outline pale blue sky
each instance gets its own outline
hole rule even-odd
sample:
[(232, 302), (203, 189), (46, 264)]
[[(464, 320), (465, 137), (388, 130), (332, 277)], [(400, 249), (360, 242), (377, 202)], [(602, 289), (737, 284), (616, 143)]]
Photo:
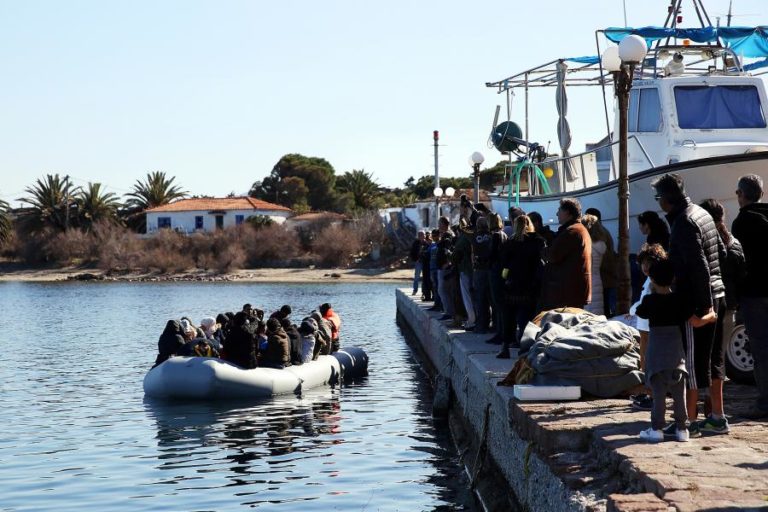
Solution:
[[(505, 100), (483, 84), (562, 56), (594, 55), (594, 29), (623, 25), (622, 0), (540, 0), (532, 2), (389, 1), (385, 2), (321, 1), (76, 1), (0, 0), (0, 197), (15, 204), (25, 188), (47, 173), (71, 174), (76, 184), (99, 180), (115, 193), (123, 194), (149, 171), (164, 170), (192, 194), (246, 193), (253, 181), (264, 178), (282, 154), (295, 152), (328, 159), (338, 174), (363, 167), (385, 186), (400, 186), (410, 176), (433, 174), (432, 130), (441, 130), (441, 176), (468, 175), (467, 156), (478, 149), (493, 163), (501, 157), (486, 145), (495, 105)], [(599, 91), (572, 91), (569, 111), (575, 151), (605, 135)], [(556, 146), (554, 91), (547, 88), (531, 95), (531, 139)], [(626, 0), (629, 25), (663, 24), (669, 0)], [(763, 0), (735, 0), (735, 25), (768, 24)], [(711, 17), (727, 12), (728, 0), (706, 1)], [(513, 119), (522, 123), (523, 104), (521, 95), (513, 103)], [(686, 25), (694, 24), (692, 8), (685, 5)]]

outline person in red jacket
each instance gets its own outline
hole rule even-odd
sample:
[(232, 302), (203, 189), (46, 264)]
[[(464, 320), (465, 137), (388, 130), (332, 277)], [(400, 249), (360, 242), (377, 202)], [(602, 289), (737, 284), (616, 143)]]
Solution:
[(341, 320), (337, 313), (334, 311), (329, 303), (324, 303), (319, 308), (319, 310), (325, 320), (327, 320), (331, 326), (331, 353), (338, 351), (340, 347), (340, 334)]

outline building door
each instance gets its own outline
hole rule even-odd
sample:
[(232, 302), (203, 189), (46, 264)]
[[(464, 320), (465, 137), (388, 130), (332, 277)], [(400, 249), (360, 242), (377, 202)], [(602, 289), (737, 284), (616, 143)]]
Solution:
[(224, 216), (222, 215), (216, 215), (215, 218), (215, 225), (216, 229), (223, 229), (224, 225)]

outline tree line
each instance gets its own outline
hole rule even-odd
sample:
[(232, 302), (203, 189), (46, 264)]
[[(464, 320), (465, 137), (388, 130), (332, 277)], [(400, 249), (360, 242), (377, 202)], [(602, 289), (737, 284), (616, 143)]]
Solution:
[[(24, 206), (12, 217), (8, 203), (0, 199), (0, 244), (6, 244), (15, 229), (21, 236), (78, 229), (87, 232), (97, 223), (113, 223), (125, 226), (137, 232), (145, 232), (145, 211), (191, 195), (174, 178), (161, 171), (147, 173), (144, 179), (137, 180), (123, 200), (113, 193), (106, 191), (101, 183), (91, 181), (84, 186), (76, 186), (68, 175), (48, 174), (25, 189), (25, 196), (19, 199)], [(381, 186), (370, 173), (363, 169), (350, 171), (337, 175), (332, 165), (326, 159), (298, 154), (286, 154), (276, 163), (268, 176), (252, 184), (248, 194), (253, 197), (288, 207), (299, 214), (311, 211), (331, 211), (348, 214), (355, 214), (379, 208), (405, 206), (418, 200), (432, 197), (434, 185), (433, 176), (427, 175), (415, 180), (412, 176), (401, 187), (391, 188)], [(490, 189), (503, 167), (503, 162), (481, 172), (481, 186)], [(442, 187), (469, 188), (473, 186), (472, 177), (441, 178)]]

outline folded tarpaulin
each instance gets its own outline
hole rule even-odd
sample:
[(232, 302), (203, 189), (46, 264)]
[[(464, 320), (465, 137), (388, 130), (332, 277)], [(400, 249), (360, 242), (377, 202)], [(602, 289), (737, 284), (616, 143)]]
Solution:
[(768, 57), (768, 27), (764, 26), (754, 27), (723, 27), (717, 28), (713, 27), (693, 28), (670, 28), (649, 26), (649, 27), (634, 28), (612, 27), (604, 30), (605, 36), (614, 43), (618, 43), (625, 37), (629, 35), (638, 35), (644, 38), (650, 46), (651, 42), (667, 38), (688, 39), (697, 43), (714, 43), (719, 39), (738, 55), (749, 58)]
[(539, 326), (529, 322), (521, 341), (521, 353), (535, 373), (529, 384), (540, 385), (580, 385), (585, 392), (598, 397), (613, 397), (643, 382), (643, 375), (640, 369), (640, 358), (637, 348), (639, 334), (637, 330), (619, 322), (609, 321), (601, 316), (596, 316), (586, 312), (575, 314), (553, 311), (544, 315)]

